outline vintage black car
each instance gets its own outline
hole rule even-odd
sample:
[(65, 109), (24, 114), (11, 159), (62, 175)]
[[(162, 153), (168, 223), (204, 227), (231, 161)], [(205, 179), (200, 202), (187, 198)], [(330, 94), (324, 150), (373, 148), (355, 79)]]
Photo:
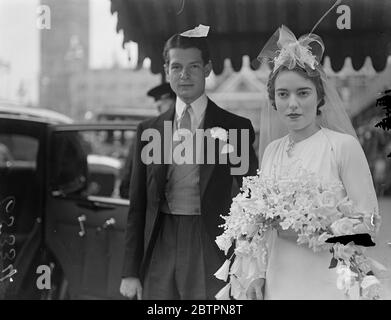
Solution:
[[(0, 298), (11, 299), (115, 299), (122, 298), (119, 292), (124, 245), (125, 231), (129, 201), (119, 197), (118, 189), (121, 177), (122, 168), (139, 119), (122, 123), (75, 123), (53, 113), (47, 116), (35, 113), (0, 110), (0, 221), (1, 225), (0, 260)], [(49, 287), (40, 277), (44, 268), (51, 270)]]

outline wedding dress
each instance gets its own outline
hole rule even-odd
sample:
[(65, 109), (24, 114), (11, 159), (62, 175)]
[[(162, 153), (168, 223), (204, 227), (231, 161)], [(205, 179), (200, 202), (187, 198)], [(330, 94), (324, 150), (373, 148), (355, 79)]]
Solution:
[[(294, 174), (301, 167), (319, 175), (324, 181), (341, 184), (341, 198), (347, 195), (355, 204), (358, 210), (371, 216), (374, 212), (377, 216), (378, 208), (376, 196), (369, 167), (363, 151), (357, 139), (352, 136), (325, 128), (322, 128), (311, 136), (297, 143), (287, 153), (289, 141), (288, 135), (274, 141), (267, 146), (262, 159), (261, 169), (263, 175)], [(332, 255), (329, 251), (316, 252), (304, 245), (300, 245), (296, 243), (297, 238), (293, 232), (272, 229), (266, 241), (267, 250), (265, 270), (265, 299), (345, 299), (344, 291), (337, 289), (337, 276), (336, 269), (328, 269)], [(349, 298), (358, 298), (358, 288), (356, 287)]]

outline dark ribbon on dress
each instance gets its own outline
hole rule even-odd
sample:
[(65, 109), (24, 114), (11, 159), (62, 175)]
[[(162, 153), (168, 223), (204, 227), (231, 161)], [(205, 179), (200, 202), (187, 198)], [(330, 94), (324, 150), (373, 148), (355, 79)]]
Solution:
[(361, 234), (347, 235), (333, 237), (326, 240), (326, 243), (340, 243), (344, 245), (345, 245), (353, 241), (355, 245), (360, 245), (366, 247), (371, 247), (376, 245), (372, 240), (371, 236), (367, 233), (366, 233)]

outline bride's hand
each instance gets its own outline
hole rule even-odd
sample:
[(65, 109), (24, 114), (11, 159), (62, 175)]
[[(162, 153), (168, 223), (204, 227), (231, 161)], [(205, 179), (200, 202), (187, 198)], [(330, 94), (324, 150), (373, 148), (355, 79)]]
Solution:
[(263, 291), (265, 283), (265, 279), (263, 278), (259, 278), (252, 281), (246, 293), (248, 299), (253, 300), (263, 300)]

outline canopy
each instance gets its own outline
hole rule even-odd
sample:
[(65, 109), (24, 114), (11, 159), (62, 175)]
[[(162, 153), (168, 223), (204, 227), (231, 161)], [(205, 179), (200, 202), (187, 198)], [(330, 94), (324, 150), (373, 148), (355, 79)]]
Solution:
[[(118, 14), (117, 31), (123, 30), (125, 43), (131, 41), (138, 42), (140, 58), (149, 57), (151, 61), (151, 69), (153, 73), (161, 73), (163, 69), (162, 51), (165, 41), (175, 33), (182, 32), (202, 24), (211, 26), (208, 38), (210, 42), (214, 72), (219, 75), (223, 70), (225, 58), (230, 59), (235, 72), (241, 69), (242, 55), (248, 55), (253, 60), (270, 37), (280, 25), (285, 24), (298, 36), (309, 32), (318, 20), (334, 2), (329, 0), (285, 0), (111, 0), (111, 11)], [(325, 56), (330, 56), (333, 70), (338, 71), (344, 66), (345, 57), (351, 57), (353, 66), (356, 70), (361, 68), (367, 56), (371, 57), (375, 71), (383, 70), (391, 51), (391, 0), (345, 0), (341, 3), (350, 9), (351, 29), (339, 29), (337, 25), (338, 18), (342, 19), (343, 12), (338, 13), (335, 7), (314, 32), (322, 37), (326, 46)]]

